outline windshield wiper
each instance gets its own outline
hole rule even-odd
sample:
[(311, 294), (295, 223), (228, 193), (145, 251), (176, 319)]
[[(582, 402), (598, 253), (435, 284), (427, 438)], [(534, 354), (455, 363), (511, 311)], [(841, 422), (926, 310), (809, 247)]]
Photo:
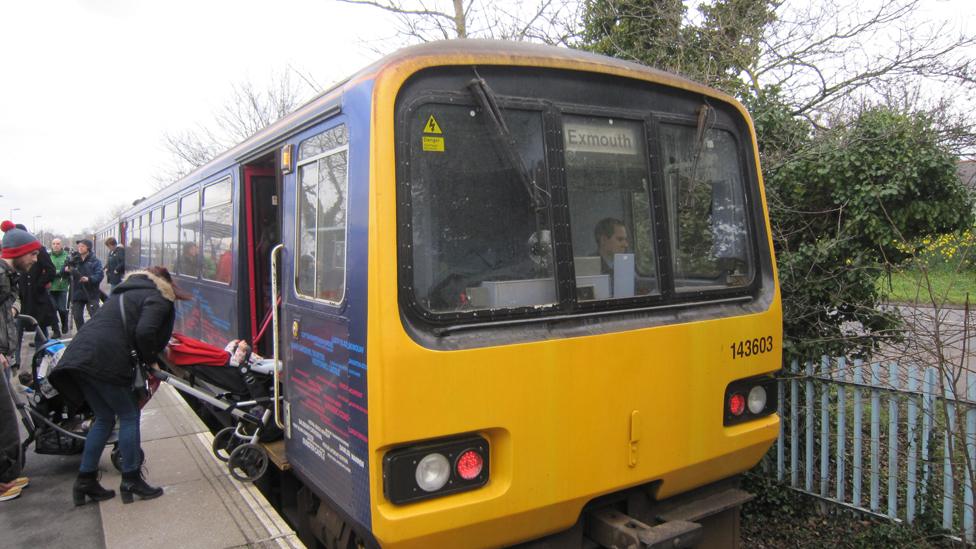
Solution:
[(537, 212), (545, 208), (545, 203), (541, 196), (544, 192), (533, 180), (517, 148), (517, 144), (502, 116), (502, 112), (497, 103), (494, 93), (483, 78), (476, 74), (477, 78), (473, 79), (468, 85), (472, 94), (485, 112), (495, 131), (493, 135), (496, 146), (509, 163), (515, 170), (531, 201), (532, 206)]

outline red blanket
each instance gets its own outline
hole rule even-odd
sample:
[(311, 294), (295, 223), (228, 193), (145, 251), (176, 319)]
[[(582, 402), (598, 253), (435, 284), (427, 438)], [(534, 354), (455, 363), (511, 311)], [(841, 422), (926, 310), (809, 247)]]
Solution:
[(174, 364), (180, 366), (198, 365), (219, 366), (226, 366), (231, 355), (223, 349), (185, 335), (173, 332), (168, 348), (168, 358)]

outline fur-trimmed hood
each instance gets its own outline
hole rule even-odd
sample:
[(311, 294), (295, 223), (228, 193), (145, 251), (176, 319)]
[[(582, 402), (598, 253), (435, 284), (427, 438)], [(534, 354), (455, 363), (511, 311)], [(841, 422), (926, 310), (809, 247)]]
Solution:
[(141, 270), (128, 273), (125, 276), (122, 283), (113, 290), (114, 294), (131, 289), (145, 289), (148, 285), (141, 281), (145, 280), (151, 282), (164, 298), (171, 302), (175, 302), (176, 298), (176, 294), (171, 283), (162, 278), (147, 271)]

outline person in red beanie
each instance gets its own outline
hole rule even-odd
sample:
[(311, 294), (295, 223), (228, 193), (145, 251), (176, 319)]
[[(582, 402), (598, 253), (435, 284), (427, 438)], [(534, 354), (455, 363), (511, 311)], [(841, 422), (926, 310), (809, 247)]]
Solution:
[(15, 317), (19, 310), (15, 279), (18, 272), (25, 273), (36, 262), (41, 246), (40, 242), (26, 230), (18, 229), (11, 221), (4, 221), (0, 226), (3, 232), (0, 254), (0, 371), (0, 382), (3, 386), (0, 390), (0, 502), (16, 498), (29, 483), (29, 478), (21, 476), (22, 468), (20, 447), (21, 441), (10, 381), (12, 367), (18, 362), (17, 349), (18, 332)]

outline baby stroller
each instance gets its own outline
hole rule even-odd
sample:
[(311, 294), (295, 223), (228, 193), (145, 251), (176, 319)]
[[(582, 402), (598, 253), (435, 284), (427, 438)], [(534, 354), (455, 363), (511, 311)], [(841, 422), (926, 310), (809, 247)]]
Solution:
[(274, 361), (251, 355), (246, 351), (246, 344), (234, 341), (224, 349), (175, 332), (165, 354), (159, 362), (166, 371), (154, 373), (186, 395), (199, 413), (208, 415), (222, 427), (213, 438), (212, 449), (216, 458), (227, 463), (231, 475), (238, 480), (253, 482), (262, 476), (268, 467), (269, 455), (259, 443), (276, 440), (283, 435), (272, 420), (272, 390)]
[[(22, 457), (25, 461), (27, 450), (32, 443), (36, 453), (48, 455), (66, 455), (81, 454), (86, 436), (93, 418), (93, 413), (86, 405), (77, 410), (72, 410), (59, 393), (47, 380), (47, 375), (55, 367), (71, 339), (49, 339), (38, 329), (36, 319), (22, 314), (17, 317), (22, 331), (34, 331), (34, 352), (28, 369), (22, 366), (18, 377), (21, 385), (25, 387), (24, 399), (14, 398), (15, 405), (18, 410), (28, 435), (21, 447)], [(114, 467), (121, 472), (121, 458), (117, 443), (117, 433), (113, 433), (108, 442), (111, 447), (111, 460)]]

